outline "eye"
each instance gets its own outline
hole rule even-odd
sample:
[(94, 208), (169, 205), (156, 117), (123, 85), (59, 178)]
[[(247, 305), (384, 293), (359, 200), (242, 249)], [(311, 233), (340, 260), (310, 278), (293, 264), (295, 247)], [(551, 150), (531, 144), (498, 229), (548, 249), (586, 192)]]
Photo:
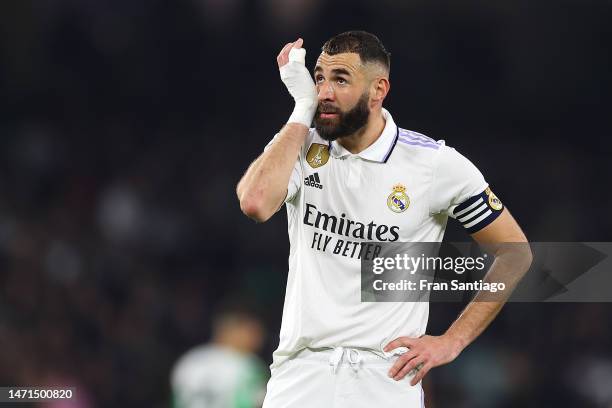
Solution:
[(340, 78), (337, 79), (337, 83), (341, 85), (343, 85), (347, 84), (347, 83), (346, 79), (340, 77)]
[(316, 75), (315, 77), (315, 81), (318, 83), (324, 80), (324, 77), (321, 75)]

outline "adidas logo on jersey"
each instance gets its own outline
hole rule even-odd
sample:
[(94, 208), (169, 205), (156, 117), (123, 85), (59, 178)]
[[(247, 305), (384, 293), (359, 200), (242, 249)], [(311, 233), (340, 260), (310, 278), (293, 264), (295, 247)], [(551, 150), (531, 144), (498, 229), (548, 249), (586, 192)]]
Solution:
[(315, 187), (313, 188), (323, 189), (323, 187), (320, 181), (318, 173), (314, 173), (314, 174), (309, 176), (304, 179), (304, 183), (306, 186)]

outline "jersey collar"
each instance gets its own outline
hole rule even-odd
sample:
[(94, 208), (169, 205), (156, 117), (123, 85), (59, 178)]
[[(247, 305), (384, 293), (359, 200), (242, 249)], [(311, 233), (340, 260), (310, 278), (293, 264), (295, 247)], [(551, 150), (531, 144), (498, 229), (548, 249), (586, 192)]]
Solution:
[[(386, 109), (382, 108), (382, 114), (385, 121), (385, 126), (380, 136), (376, 139), (374, 143), (361, 152), (354, 155), (363, 159), (383, 163), (387, 161), (391, 154), (397, 142), (398, 136), (398, 128), (391, 115)], [(336, 141), (329, 142), (329, 149), (332, 156), (338, 158), (351, 155), (351, 153), (343, 147)]]

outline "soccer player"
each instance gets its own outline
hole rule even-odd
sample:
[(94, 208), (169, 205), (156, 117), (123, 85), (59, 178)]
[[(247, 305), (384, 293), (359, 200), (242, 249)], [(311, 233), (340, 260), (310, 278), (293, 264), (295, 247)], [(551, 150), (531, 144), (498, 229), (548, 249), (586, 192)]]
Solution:
[(256, 354), (264, 343), (264, 328), (258, 317), (244, 305), (229, 304), (223, 306), (215, 315), (213, 321), (213, 337), (210, 343), (198, 346), (190, 350), (178, 359), (171, 372), (172, 408), (260, 408), (265, 394), (265, 385), (267, 378), (265, 366)]
[[(445, 143), (399, 127), (382, 104), (389, 91), (390, 56), (377, 36), (361, 31), (351, 31), (334, 36), (324, 44), (314, 70), (314, 81), (305, 66), (305, 52), (302, 39), (284, 45), (277, 58), (280, 76), (295, 101), (295, 107), (288, 121), (248, 169), (236, 188), (241, 208), (246, 215), (259, 222), (267, 221), (284, 203), (287, 209), (290, 246), (288, 280), (278, 349), (274, 352), (264, 408), (299, 407), (423, 407), (423, 394), (420, 382), (431, 368), (450, 362), (485, 329), (502, 307), (503, 302), (471, 302), (442, 336), (425, 335), (428, 313), (427, 302), (360, 302), (360, 259), (371, 251), (366, 242), (441, 242), (449, 216), (458, 220), (478, 243), (527, 242), (523, 232), (471, 162)], [(489, 274), (511, 264), (515, 281), (525, 273), (531, 261), (529, 249), (518, 254), (500, 245)]]

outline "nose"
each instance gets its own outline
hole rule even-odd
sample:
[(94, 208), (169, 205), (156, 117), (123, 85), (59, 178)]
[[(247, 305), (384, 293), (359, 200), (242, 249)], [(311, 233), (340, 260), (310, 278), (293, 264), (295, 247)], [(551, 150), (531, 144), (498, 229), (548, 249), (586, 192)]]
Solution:
[(329, 100), (333, 101), (335, 99), (335, 95), (333, 87), (331, 82), (329, 82), (325, 81), (317, 85), (318, 89), (318, 98), (320, 101), (323, 100)]

